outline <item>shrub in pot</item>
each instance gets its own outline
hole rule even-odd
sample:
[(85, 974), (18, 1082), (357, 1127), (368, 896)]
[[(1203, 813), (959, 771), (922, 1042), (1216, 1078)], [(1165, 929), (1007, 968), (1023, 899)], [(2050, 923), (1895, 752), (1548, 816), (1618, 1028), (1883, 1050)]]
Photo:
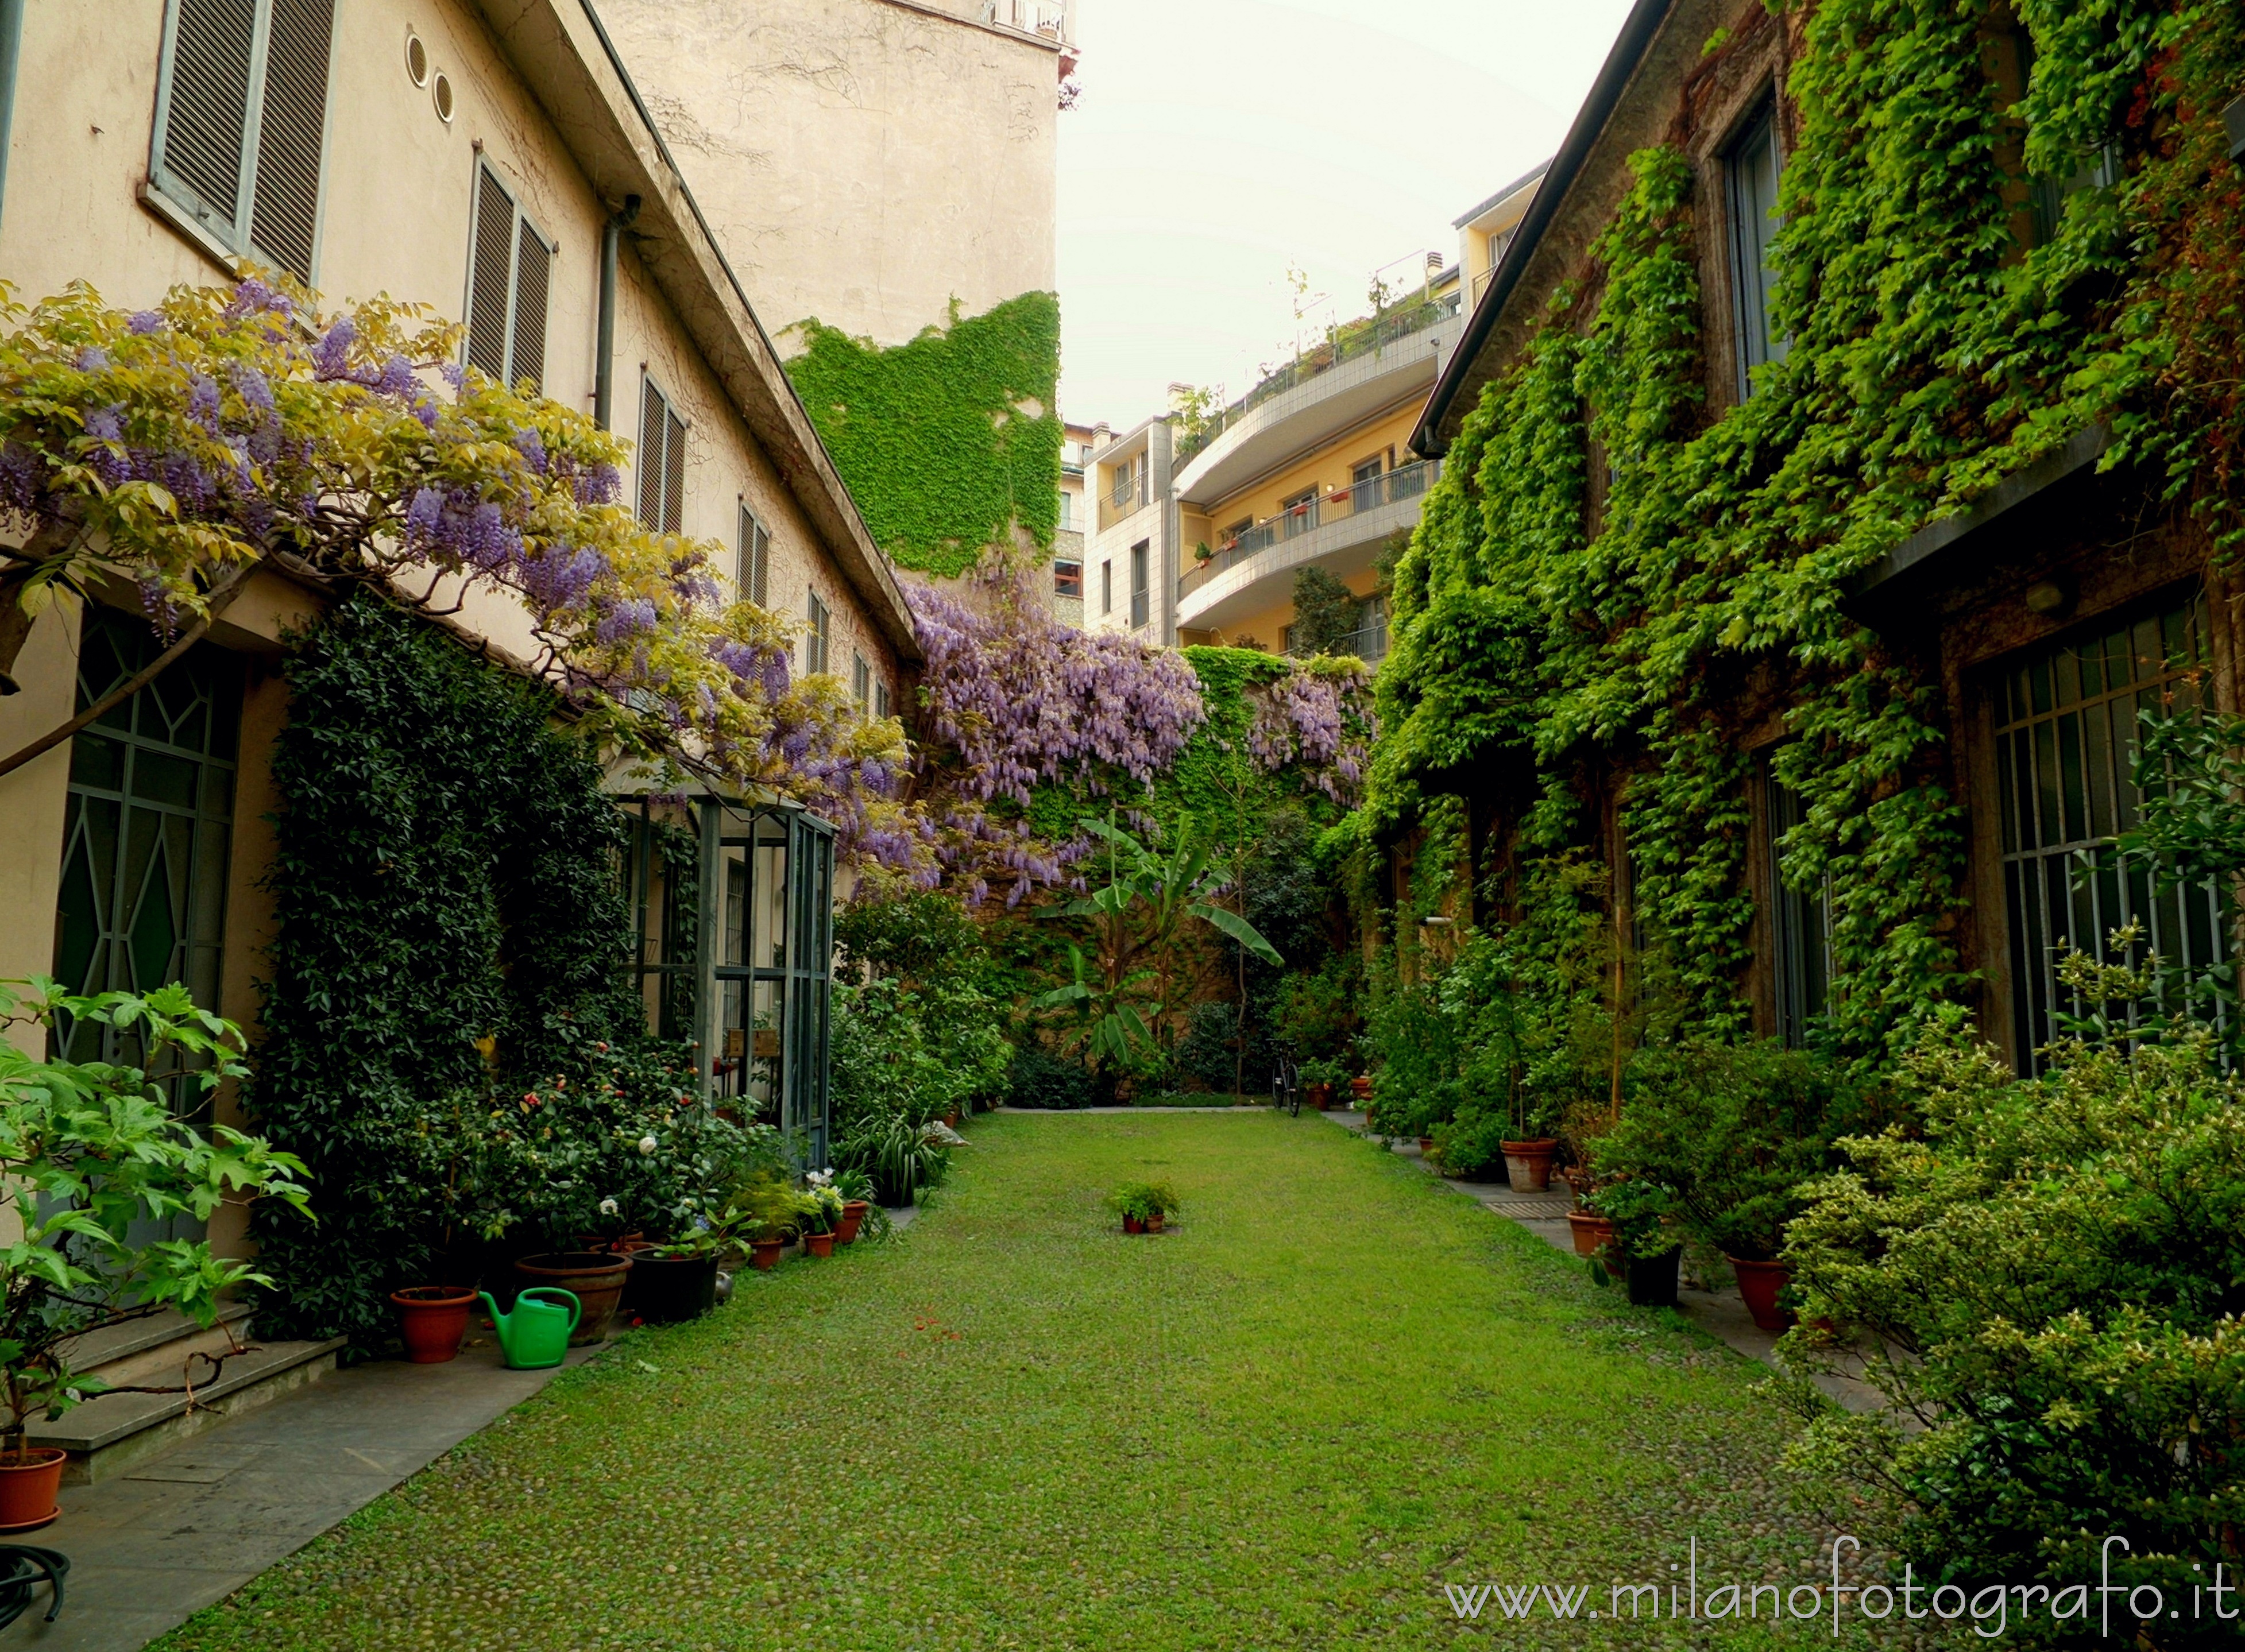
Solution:
[[(71, 1369), (71, 1345), (88, 1333), (173, 1309), (206, 1329), (215, 1324), (225, 1293), (271, 1283), (248, 1262), (215, 1257), (207, 1242), (146, 1238), (173, 1215), (206, 1222), (222, 1205), (268, 1198), (308, 1213), (302, 1161), (222, 1124), (201, 1134), (178, 1118), (166, 1085), (199, 1096), (246, 1073), (241, 1029), (195, 1006), (186, 988), (174, 985), (140, 994), (71, 995), (49, 978), (0, 985), (0, 1023), (37, 1027), (65, 1047), (73, 1031), (104, 1026), (146, 1066), (34, 1059), (0, 1036), (0, 1195), (12, 1205), (22, 1238), (0, 1252), (0, 1527), (24, 1528), (51, 1519), (64, 1453), (28, 1446), (27, 1429), (33, 1418), (53, 1418), (105, 1390), (98, 1380)], [(230, 1355), (200, 1356), (205, 1383)]]
[(1337, 1059), (1313, 1059), (1302, 1063), (1299, 1070), (1306, 1100), (1319, 1111), (1328, 1110), (1334, 1103), (1339, 1088), (1346, 1079), (1346, 1070)]
[(408, 1363), (446, 1363), (457, 1357), (478, 1294), (472, 1286), (434, 1285), (405, 1288), (390, 1294), (390, 1301), (397, 1310), (401, 1339)]
[(1108, 1205), (1121, 1216), (1126, 1234), (1163, 1232), (1167, 1216), (1181, 1207), (1174, 1188), (1168, 1183), (1133, 1182), (1124, 1184), (1109, 1196)]

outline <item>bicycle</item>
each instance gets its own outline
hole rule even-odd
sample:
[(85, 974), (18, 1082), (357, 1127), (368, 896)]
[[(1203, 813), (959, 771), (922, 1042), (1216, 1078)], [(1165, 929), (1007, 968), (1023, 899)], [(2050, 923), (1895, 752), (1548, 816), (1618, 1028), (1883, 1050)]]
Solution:
[(1292, 1116), (1299, 1118), (1301, 1099), (1299, 1067), (1290, 1053), (1282, 1049), (1275, 1055), (1272, 1084), (1273, 1107), (1288, 1111)]

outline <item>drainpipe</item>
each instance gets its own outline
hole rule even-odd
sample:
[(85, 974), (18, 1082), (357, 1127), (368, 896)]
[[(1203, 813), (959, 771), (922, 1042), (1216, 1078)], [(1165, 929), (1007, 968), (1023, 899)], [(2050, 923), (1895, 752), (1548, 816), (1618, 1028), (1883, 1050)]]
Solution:
[[(621, 209), (606, 220), (602, 230), (598, 297), (594, 417), (603, 430), (612, 429), (613, 366), (615, 297), (618, 275), (618, 252), (621, 231), (634, 222), (642, 204), (638, 194), (627, 195)], [(0, 0), (0, 5), (14, 5), (19, 11), (22, 0)]]
[(9, 151), (12, 143), (12, 117), (26, 0), (0, 0), (0, 200), (3, 200)]

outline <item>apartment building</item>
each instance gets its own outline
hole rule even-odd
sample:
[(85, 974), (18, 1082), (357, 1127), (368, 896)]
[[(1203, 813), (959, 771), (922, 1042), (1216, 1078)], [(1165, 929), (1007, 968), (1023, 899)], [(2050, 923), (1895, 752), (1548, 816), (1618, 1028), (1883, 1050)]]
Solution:
[(1110, 433), (1104, 424), (1088, 426), (1069, 423), (1063, 425), (1058, 518), (1052, 552), (1049, 584), (1054, 615), (1065, 623), (1080, 627), (1085, 624), (1085, 547), (1092, 502), (1087, 493), (1087, 474), (1092, 452), (1105, 443)]
[[(467, 320), (465, 359), (607, 418), (639, 444), (624, 492), (651, 525), (722, 543), (737, 589), (799, 621), (797, 669), (841, 675), (872, 712), (893, 705), (917, 648), (899, 583), (866, 529), (593, 11), (574, 0), (112, 0), (24, 9), (4, 198), (0, 200), (0, 267), (24, 296), (86, 281), (114, 306), (145, 307), (175, 285), (230, 281), (241, 261), (282, 269), (338, 299), (389, 294)], [(252, 1024), (273, 907), (260, 883), (271, 853), (272, 741), (288, 709), (278, 663), (283, 631), (317, 615), (323, 596), (267, 565), (194, 650), (103, 725), (172, 778), (161, 797), (118, 790), (60, 746), (0, 781), (0, 978), (59, 972), (64, 893), (100, 938), (68, 984), (87, 992), (186, 980), (201, 1002)], [(39, 618), (17, 667), (23, 691), (0, 699), (0, 750), (40, 737), (122, 675), (81, 680), (106, 647), (153, 659), (139, 612), (58, 604)], [(527, 616), (508, 598), (483, 592), (459, 616), (499, 657), (529, 658)], [(130, 836), (160, 830), (191, 848), (127, 866), (85, 839), (97, 817)], [(200, 698), (211, 714), (175, 725), (132, 709), (166, 695)]]
[(1085, 560), (1084, 629), (1125, 632), (1151, 644), (1177, 642), (1176, 602), (1180, 513), (1172, 486), (1172, 431), (1169, 416), (1156, 416), (1093, 449), (1086, 460), (1092, 526)]

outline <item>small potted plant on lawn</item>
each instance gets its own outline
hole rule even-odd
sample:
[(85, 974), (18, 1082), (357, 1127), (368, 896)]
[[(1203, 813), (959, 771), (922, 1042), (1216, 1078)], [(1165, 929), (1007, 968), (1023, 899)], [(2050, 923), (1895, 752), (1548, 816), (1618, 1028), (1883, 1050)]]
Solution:
[(1163, 1229), (1167, 1215), (1178, 1209), (1180, 1202), (1173, 1188), (1167, 1183), (1131, 1182), (1123, 1185), (1109, 1196), (1108, 1203), (1121, 1216), (1125, 1234), (1161, 1233)]
[[(28, 1429), (33, 1418), (52, 1419), (102, 1391), (178, 1392), (174, 1388), (110, 1389), (71, 1367), (72, 1347), (87, 1334), (173, 1309), (206, 1330), (216, 1324), (224, 1293), (272, 1282), (247, 1262), (214, 1256), (208, 1242), (154, 1239), (170, 1216), (207, 1222), (221, 1206), (270, 1197), (308, 1210), (302, 1161), (221, 1124), (201, 1134), (176, 1117), (166, 1085), (203, 1094), (246, 1072), (241, 1029), (195, 1006), (186, 988), (173, 984), (145, 994), (69, 995), (50, 978), (0, 985), (0, 1027), (35, 1026), (65, 1049), (81, 1029), (105, 1026), (148, 1066), (34, 1059), (0, 1034), (0, 1198), (10, 1204), (20, 1237), (0, 1251), (0, 1534), (31, 1529), (53, 1520), (65, 1452), (29, 1446)], [(199, 1381), (209, 1381), (239, 1348), (200, 1356)]]
[(1313, 1059), (1301, 1064), (1299, 1071), (1306, 1100), (1319, 1112), (1326, 1111), (1333, 1105), (1339, 1088), (1346, 1080), (1346, 1070), (1338, 1060)]

